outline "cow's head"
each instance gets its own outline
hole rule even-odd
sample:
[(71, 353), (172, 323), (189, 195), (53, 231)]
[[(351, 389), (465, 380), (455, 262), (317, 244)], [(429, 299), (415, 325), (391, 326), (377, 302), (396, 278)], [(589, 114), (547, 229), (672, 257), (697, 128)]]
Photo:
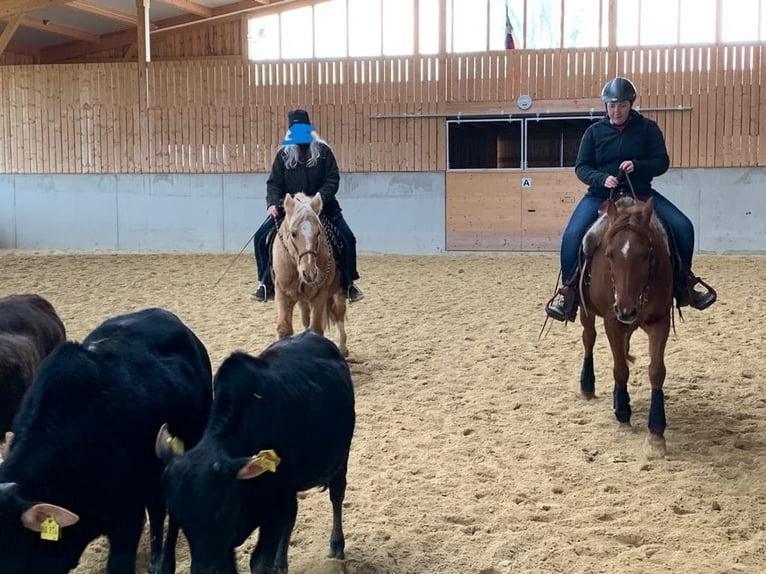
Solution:
[(80, 519), (77, 515), (57, 505), (29, 501), (22, 497), (19, 485), (12, 482), (0, 483), (0, 560), (0, 572), (7, 574), (38, 571), (60, 560), (65, 560), (65, 552), (56, 552), (56, 545), (60, 545), (64, 529), (76, 523)]
[(155, 447), (156, 456), (167, 465), (162, 478), (169, 512), (183, 530), (189, 543), (192, 559), (192, 572), (198, 574), (233, 571), (234, 550), (253, 529), (254, 525), (247, 526), (247, 520), (240, 516), (242, 483), (268, 472), (274, 472), (280, 461), (273, 451), (265, 451), (250, 457), (230, 458), (204, 439), (190, 451), (183, 452), (180, 444), (168, 431), (167, 426), (163, 425), (158, 434)]

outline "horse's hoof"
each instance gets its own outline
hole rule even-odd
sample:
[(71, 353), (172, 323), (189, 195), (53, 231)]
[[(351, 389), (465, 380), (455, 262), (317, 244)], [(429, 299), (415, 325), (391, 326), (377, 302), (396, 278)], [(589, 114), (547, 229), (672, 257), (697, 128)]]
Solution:
[(632, 433), (634, 432), (634, 428), (632, 427), (631, 423), (624, 423), (620, 422), (619, 424), (618, 422), (617, 432), (620, 433)]
[(595, 391), (581, 391), (581, 396), (586, 400), (591, 400), (595, 398)]
[(646, 436), (643, 447), (644, 453), (648, 459), (653, 460), (665, 458), (666, 452), (666, 444), (664, 436), (651, 433)]

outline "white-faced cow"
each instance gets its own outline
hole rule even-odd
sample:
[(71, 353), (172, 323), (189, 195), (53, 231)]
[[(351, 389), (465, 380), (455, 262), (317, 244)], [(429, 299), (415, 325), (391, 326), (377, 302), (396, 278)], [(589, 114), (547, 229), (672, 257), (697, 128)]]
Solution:
[(196, 443), (202, 435), (212, 399), (212, 373), (208, 353), (198, 338), (173, 313), (160, 309), (148, 309), (107, 319), (80, 343), (66, 342), (55, 349), (42, 363), (34, 382), (24, 399), (16, 421), (14, 442), (8, 457), (0, 467), (0, 571), (4, 574), (63, 574), (76, 567), (86, 545), (101, 534), (109, 538), (108, 574), (135, 574), (137, 548), (147, 511), (151, 530), (151, 572), (159, 572), (165, 506), (161, 486), (162, 464), (155, 458), (155, 437), (166, 420), (173, 433), (190, 446)]
[(43, 298), (35, 294), (9, 295), (0, 299), (0, 441), (11, 428), (13, 420), (25, 392), (31, 384), (40, 362), (57, 346), (66, 340), (66, 333), (64, 325), (51, 304)]
[(186, 535), (191, 551), (191, 572), (195, 574), (236, 573), (235, 550), (258, 527), (258, 541), (250, 559), (250, 572), (257, 574), (286, 573), (289, 541), (297, 516), (297, 492), (319, 486), (328, 486), (333, 510), (333, 524), (330, 541), (330, 557), (343, 560), (345, 543), (342, 527), (342, 503), (345, 493), (347, 464), (355, 421), (353, 385), (346, 361), (334, 343), (310, 330), (275, 342), (257, 357), (235, 352), (221, 364), (214, 379), (215, 397), (209, 422), (202, 439), (196, 447), (181, 455), (173, 452), (172, 441), (165, 431), (157, 439), (158, 455), (169, 464), (163, 478), (170, 516), (176, 519)]

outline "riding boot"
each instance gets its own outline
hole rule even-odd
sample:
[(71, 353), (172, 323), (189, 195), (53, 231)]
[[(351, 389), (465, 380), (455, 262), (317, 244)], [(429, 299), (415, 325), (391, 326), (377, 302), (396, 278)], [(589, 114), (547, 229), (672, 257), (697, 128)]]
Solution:
[[(578, 291), (576, 282), (570, 285), (565, 284), (560, 288), (554, 296), (546, 305), (546, 312), (547, 316), (555, 320), (563, 322), (574, 322), (577, 313), (578, 303)], [(558, 295), (558, 300), (554, 300)]]
[(251, 298), (260, 302), (266, 302), (274, 299), (275, 293), (271, 269), (271, 262), (269, 262), (267, 268), (259, 285), (256, 291), (251, 294)]
[[(700, 310), (704, 310), (713, 304), (717, 299), (717, 293), (711, 286), (695, 275), (688, 268), (676, 274), (674, 286), (674, 293), (678, 307), (690, 306), (695, 309)], [(696, 285), (700, 285), (706, 290), (702, 291), (694, 288)]]

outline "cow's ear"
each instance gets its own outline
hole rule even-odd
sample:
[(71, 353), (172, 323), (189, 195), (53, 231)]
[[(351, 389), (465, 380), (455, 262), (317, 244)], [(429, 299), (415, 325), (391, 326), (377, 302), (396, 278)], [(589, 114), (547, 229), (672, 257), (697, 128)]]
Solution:
[(166, 465), (176, 456), (183, 454), (184, 450), (184, 445), (182, 440), (170, 434), (167, 427), (167, 422), (159, 430), (155, 443), (155, 455)]
[(281, 460), (274, 450), (261, 450), (257, 455), (247, 459), (243, 465), (239, 469), (237, 473), (237, 478), (241, 480), (248, 480), (256, 477), (266, 472), (276, 472), (278, 466)]
[(50, 504), (43, 503), (39, 503), (33, 505), (21, 514), (21, 520), (24, 527), (35, 532), (40, 532), (44, 521), (50, 517), (54, 520), (58, 527), (63, 528), (73, 525), (79, 521), (78, 515), (62, 507)]
[(322, 210), (323, 204), (322, 196), (318, 193), (311, 197), (310, 206), (316, 214), (320, 214)]

